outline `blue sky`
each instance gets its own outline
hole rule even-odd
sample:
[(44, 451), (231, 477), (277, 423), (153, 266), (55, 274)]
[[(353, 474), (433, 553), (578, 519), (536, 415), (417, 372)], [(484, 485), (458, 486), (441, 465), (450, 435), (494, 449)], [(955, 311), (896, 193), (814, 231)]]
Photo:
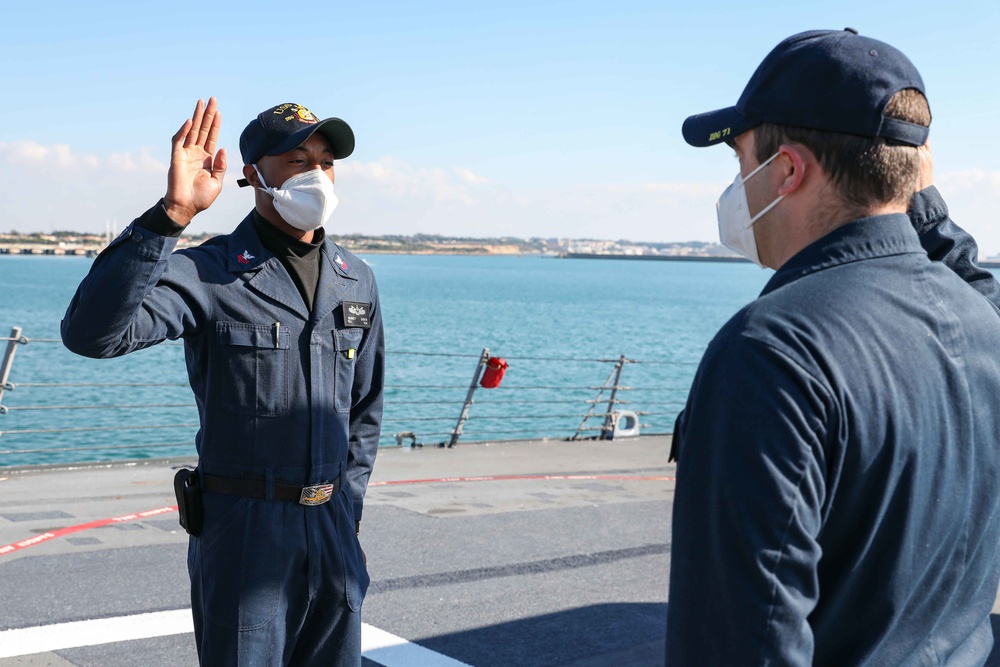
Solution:
[(229, 181), (215, 206), (195, 220), (194, 231), (225, 232), (253, 206), (251, 193), (234, 187), (239, 173), (238, 135), (258, 112), (281, 102), (303, 103), (321, 117), (338, 116), (350, 122), (357, 136), (357, 152), (337, 165), (337, 190), (342, 202), (329, 226), (335, 232), (618, 238), (652, 241), (716, 240), (714, 202), (737, 170), (727, 148), (690, 149), (680, 137), (680, 124), (687, 115), (733, 104), (759, 61), (782, 38), (805, 29), (853, 27), (904, 50), (924, 75), (934, 117), (932, 132), (937, 181), (957, 221), (974, 233), (987, 253), (1000, 255), (1000, 228), (994, 208), (1000, 194), (1000, 141), (995, 130), (1000, 89), (1000, 12), (992, 2), (803, 2), (779, 4), (640, 2), (458, 2), (274, 3), (220, 0), (212, 3), (55, 2), (6, 5), (0, 43), (6, 121), (0, 129), (0, 229), (36, 230), (120, 228), (163, 195), (170, 137), (201, 97), (217, 96), (224, 116), (221, 144), (230, 151)]

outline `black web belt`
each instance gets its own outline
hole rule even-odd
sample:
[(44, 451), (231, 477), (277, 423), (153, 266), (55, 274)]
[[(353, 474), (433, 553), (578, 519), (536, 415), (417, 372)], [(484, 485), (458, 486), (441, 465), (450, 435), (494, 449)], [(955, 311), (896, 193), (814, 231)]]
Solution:
[[(273, 483), (273, 499), (295, 501), (304, 505), (318, 505), (326, 503), (334, 495), (339, 492), (341, 485), (341, 476), (331, 481), (305, 486), (292, 485), (278, 482)], [(202, 479), (202, 489), (206, 492), (266, 499), (266, 483), (264, 479), (241, 478), (232, 478), (203, 474)]]

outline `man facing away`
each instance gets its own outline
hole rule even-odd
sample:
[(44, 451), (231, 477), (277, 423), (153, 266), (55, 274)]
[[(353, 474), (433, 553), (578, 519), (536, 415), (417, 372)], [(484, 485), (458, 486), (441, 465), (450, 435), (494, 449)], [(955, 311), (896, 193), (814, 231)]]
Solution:
[(375, 458), (381, 420), (384, 355), (381, 314), (374, 276), (364, 263), (325, 237), (323, 228), (335, 206), (333, 162), (353, 152), (355, 135), (347, 124), (335, 117), (321, 121), (299, 104), (282, 104), (259, 114), (240, 135), (245, 181), (255, 187), (255, 208), (229, 235), (215, 238), (198, 247), (174, 252), (176, 240), (197, 213), (208, 208), (219, 194), (226, 167), (225, 150), (215, 151), (221, 118), (215, 99), (199, 101), (192, 116), (174, 136), (165, 197), (140, 217), (100, 254), (71, 302), (61, 327), (64, 344), (74, 352), (94, 358), (115, 357), (168, 340), (183, 339), (189, 379), (199, 409), (198, 469), (179, 494), (190, 538), (188, 562), (197, 648), (202, 666), (360, 665), (360, 608), (369, 580), (358, 535), (366, 486)]
[(706, 349), (678, 429), (678, 477), (674, 509), (666, 655), (668, 665), (983, 665), (993, 643), (989, 618), (1000, 578), (1000, 353), (1000, 318), (989, 298), (1000, 304), (997, 280), (975, 266), (975, 243), (951, 222), (936, 190), (919, 181), (930, 119), (922, 79), (899, 50), (849, 30), (804, 32), (784, 40), (763, 60), (735, 106), (687, 118), (682, 133), (692, 146), (728, 143), (736, 152), (741, 172), (718, 202), (721, 241), (760, 265), (777, 269), (759, 297), (729, 320)]

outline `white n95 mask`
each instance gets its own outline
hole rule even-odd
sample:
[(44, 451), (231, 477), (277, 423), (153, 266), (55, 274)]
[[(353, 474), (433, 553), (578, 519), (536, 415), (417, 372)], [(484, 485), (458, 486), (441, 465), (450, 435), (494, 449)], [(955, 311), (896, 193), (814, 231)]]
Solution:
[(744, 185), (747, 181), (777, 157), (779, 153), (775, 153), (751, 172), (743, 179), (738, 172), (734, 181), (722, 194), (717, 203), (717, 212), (720, 241), (726, 247), (765, 269), (759, 258), (753, 224), (783, 199), (784, 195), (778, 197), (756, 215), (751, 218)]
[(297, 229), (308, 232), (323, 226), (328, 220), (339, 202), (334, 190), (334, 185), (328, 176), (319, 168), (298, 174), (285, 181), (280, 188), (268, 187), (255, 164), (254, 168), (264, 185), (263, 190), (272, 196), (275, 209), (288, 224)]

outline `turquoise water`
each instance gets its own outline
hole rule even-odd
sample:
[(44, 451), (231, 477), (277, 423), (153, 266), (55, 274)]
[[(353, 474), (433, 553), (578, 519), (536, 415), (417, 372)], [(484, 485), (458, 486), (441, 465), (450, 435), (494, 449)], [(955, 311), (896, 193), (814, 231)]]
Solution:
[[(365, 255), (379, 281), (388, 350), (386, 404), (382, 444), (395, 444), (394, 433), (412, 430), (423, 444), (444, 441), (455, 424), (482, 349), (507, 359), (510, 367), (500, 390), (478, 389), (462, 441), (572, 436), (612, 369), (620, 354), (641, 362), (624, 366), (620, 383), (634, 389), (620, 394), (630, 409), (650, 413), (641, 417), (645, 432), (668, 432), (685, 398), (698, 360), (714, 332), (739, 308), (754, 298), (771, 274), (749, 264), (607, 260), (575, 260), (535, 257), (486, 257)], [(182, 346), (170, 343), (114, 360), (90, 360), (70, 354), (57, 342), (60, 319), (77, 285), (93, 262), (86, 258), (0, 256), (0, 336), (19, 325), (30, 343), (18, 346), (10, 378), (15, 387), (0, 400), (10, 411), (0, 416), (0, 465), (153, 457), (192, 453), (197, 417), (186, 381)], [(29, 386), (47, 384), (97, 384), (102, 386)]]

